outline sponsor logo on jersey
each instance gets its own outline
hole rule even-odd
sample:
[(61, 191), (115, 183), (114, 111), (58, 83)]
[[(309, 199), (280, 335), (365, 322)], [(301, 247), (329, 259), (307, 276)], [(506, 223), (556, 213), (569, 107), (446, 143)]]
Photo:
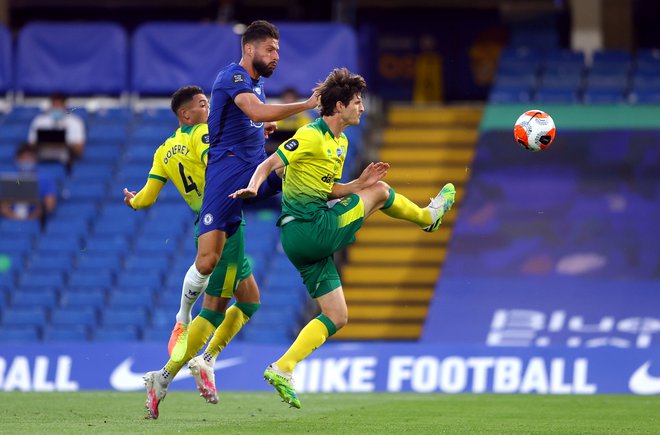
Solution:
[(284, 149), (288, 151), (293, 151), (297, 149), (299, 145), (299, 143), (298, 141), (294, 139), (291, 139), (284, 144)]
[(332, 183), (333, 181), (333, 176), (330, 174), (329, 174), (322, 177), (321, 180), (322, 181), (326, 183)]
[(240, 74), (236, 74), (234, 75), (233, 76), (233, 81), (234, 83), (238, 83), (245, 82), (245, 81), (244, 77)]
[(209, 134), (204, 134), (201, 139), (203, 143), (208, 144), (210, 143), (210, 139)]
[(214, 218), (211, 213), (208, 213), (204, 215), (203, 219), (203, 223), (208, 226), (209, 225), (213, 222)]
[(262, 91), (260, 87), (254, 87), (253, 89), (254, 91), (257, 95), (261, 95)]

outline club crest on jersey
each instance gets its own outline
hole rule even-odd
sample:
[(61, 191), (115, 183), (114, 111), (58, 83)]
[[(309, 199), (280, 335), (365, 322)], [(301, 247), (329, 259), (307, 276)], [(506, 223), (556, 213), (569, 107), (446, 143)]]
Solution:
[(252, 89), (254, 90), (254, 91), (257, 95), (261, 95), (262, 91), (260, 87), (256, 87)]
[(236, 83), (240, 83), (245, 81), (244, 77), (240, 74), (237, 74), (233, 75), (233, 82)]
[(213, 223), (214, 217), (209, 213), (208, 213), (204, 215), (203, 219), (203, 223), (208, 226), (209, 225)]
[(210, 139), (209, 134), (204, 134), (201, 139), (203, 143), (208, 144), (210, 143)]
[(293, 151), (297, 149), (299, 145), (298, 141), (294, 139), (291, 139), (284, 144), (284, 149), (288, 151)]
[(337, 148), (336, 151), (338, 157), (340, 157), (342, 154), (342, 150), (341, 148)]

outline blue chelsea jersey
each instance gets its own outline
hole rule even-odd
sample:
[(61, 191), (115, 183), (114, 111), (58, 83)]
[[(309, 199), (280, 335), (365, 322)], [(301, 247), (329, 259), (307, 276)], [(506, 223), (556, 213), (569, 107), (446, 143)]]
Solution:
[(233, 154), (247, 162), (258, 163), (266, 158), (264, 147), (264, 122), (255, 123), (248, 118), (234, 102), (234, 98), (241, 93), (248, 92), (254, 93), (265, 104), (265, 96), (262, 77), (255, 81), (249, 76), (245, 69), (236, 63), (232, 63), (220, 71), (213, 85), (210, 104), (211, 108), (208, 123), (210, 139), (209, 158), (208, 164), (210, 168), (214, 161), (228, 153)]

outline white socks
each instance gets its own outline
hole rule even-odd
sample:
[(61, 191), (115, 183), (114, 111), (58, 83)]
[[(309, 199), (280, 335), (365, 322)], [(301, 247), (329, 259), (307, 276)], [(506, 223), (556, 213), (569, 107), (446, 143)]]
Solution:
[(176, 316), (176, 321), (182, 323), (189, 324), (193, 318), (191, 312), (193, 306), (199, 297), (205, 290), (208, 285), (210, 275), (202, 275), (197, 269), (194, 263), (193, 264), (186, 273), (183, 284), (181, 297), (180, 308)]

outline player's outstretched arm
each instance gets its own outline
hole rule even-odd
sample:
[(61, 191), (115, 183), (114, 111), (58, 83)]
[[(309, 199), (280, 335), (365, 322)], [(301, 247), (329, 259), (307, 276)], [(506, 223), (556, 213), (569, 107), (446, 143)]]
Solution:
[(150, 207), (154, 204), (158, 197), (160, 192), (164, 186), (164, 182), (149, 177), (144, 187), (138, 192), (130, 191), (125, 187), (123, 191), (124, 195), (124, 203), (129, 207), (135, 210), (145, 209)]
[(285, 166), (283, 161), (277, 153), (274, 153), (258, 166), (253, 174), (247, 187), (238, 190), (228, 196), (235, 199), (237, 198), (248, 199), (256, 196), (261, 185), (272, 171), (277, 171), (281, 169)]
[(374, 184), (385, 177), (390, 166), (388, 163), (380, 162), (374, 163), (372, 162), (366, 167), (358, 178), (348, 183), (335, 183), (329, 196), (329, 199), (334, 199), (343, 197), (349, 194), (356, 193)]
[(308, 110), (313, 109), (319, 105), (319, 96), (314, 92), (306, 101), (286, 104), (264, 104), (253, 93), (245, 92), (236, 96), (234, 100), (235, 104), (254, 122), (265, 122), (278, 121), (286, 118), (292, 115)]

